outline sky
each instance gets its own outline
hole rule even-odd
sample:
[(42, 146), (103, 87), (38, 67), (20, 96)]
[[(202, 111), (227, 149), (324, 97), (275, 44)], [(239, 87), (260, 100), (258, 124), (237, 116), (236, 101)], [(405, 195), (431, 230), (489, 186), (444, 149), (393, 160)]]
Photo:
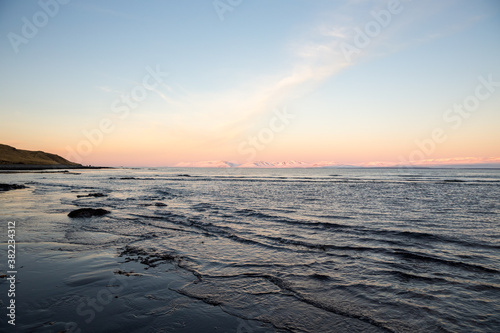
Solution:
[(171, 166), (181, 162), (224, 160), (238, 163), (291, 160), (363, 165), (418, 164), (473, 161), (479, 163), (500, 160), (500, 2), (496, 0), (387, 1), (267, 0), (106, 1), (74, 0), (0, 1), (0, 142), (22, 149), (48, 151), (84, 164), (115, 166)]

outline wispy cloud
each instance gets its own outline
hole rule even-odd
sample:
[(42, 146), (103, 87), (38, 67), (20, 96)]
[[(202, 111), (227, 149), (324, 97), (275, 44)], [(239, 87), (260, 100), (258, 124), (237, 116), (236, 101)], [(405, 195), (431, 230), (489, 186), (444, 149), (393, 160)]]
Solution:
[(473, 18), (470, 22), (450, 27), (446, 30), (425, 35), (410, 40), (405, 38), (405, 32), (423, 24), (430, 13), (443, 11), (449, 6), (447, 2), (443, 4), (408, 2), (402, 2), (403, 12), (392, 18), (391, 23), (364, 48), (352, 62), (347, 60), (339, 47), (344, 43), (352, 43), (357, 29), (362, 28), (372, 19), (371, 12), (381, 10), (387, 7), (388, 1), (376, 1), (350, 0), (330, 14), (324, 14), (299, 36), (283, 45), (283, 48), (290, 50), (287, 61), (290, 65), (288, 70), (269, 76), (269, 73), (257, 73), (253, 87), (246, 82), (233, 89), (221, 92), (192, 92), (175, 85), (175, 79), (153, 91), (165, 104), (158, 107), (155, 122), (164, 122), (163, 135), (175, 136), (199, 145), (209, 147), (236, 141), (246, 136), (253, 127), (276, 108), (284, 106), (293, 107), (293, 100), (306, 95), (314, 89), (343, 70), (374, 57), (384, 56), (419, 43), (422, 43), (454, 33), (481, 18)]

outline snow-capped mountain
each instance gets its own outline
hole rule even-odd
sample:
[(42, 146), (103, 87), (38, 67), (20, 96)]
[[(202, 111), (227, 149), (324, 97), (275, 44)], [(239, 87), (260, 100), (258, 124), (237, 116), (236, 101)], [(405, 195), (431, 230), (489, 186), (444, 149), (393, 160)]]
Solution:
[(174, 167), (186, 167), (205, 168), (229, 168), (238, 166), (238, 164), (226, 161), (205, 161), (201, 162), (183, 162), (179, 163)]
[[(404, 167), (405, 165), (399, 163), (383, 162), (378, 161), (365, 163), (350, 164), (343, 164), (331, 161), (324, 161), (311, 163), (307, 162), (293, 160), (289, 161), (275, 162), (259, 161), (240, 164), (235, 161), (231, 161), (215, 160), (217, 161), (187, 162), (179, 163), (174, 167), (213, 168), (355, 168), (366, 167), (370, 168), (383, 167)], [(443, 159), (425, 160), (406, 165), (408, 167), (455, 167), (462, 168), (469, 167), (500, 168), (500, 158), (487, 158), (483, 159), (471, 157), (465, 158)]]
[(262, 161), (259, 161), (255, 162), (249, 162), (242, 164), (237, 167), (241, 168), (270, 168), (274, 167), (274, 164), (269, 162)]
[(232, 168), (236, 167), (241, 168), (304, 168), (311, 167), (311, 163), (304, 162), (300, 161), (295, 161), (291, 161), (273, 162), (260, 161), (254, 162), (249, 162), (242, 164), (226, 161), (214, 161), (192, 162), (182, 162), (175, 165), (175, 167), (185, 167), (208, 168)]
[(318, 162), (311, 164), (311, 167), (314, 168), (346, 168), (359, 167), (356, 165), (343, 164), (339, 163), (330, 161), (321, 161), (323, 162)]
[[(261, 161), (253, 162), (249, 162), (242, 164), (232, 161), (225, 161), (222, 160), (218, 161), (188, 162), (180, 162), (173, 167), (186, 168), (271, 168), (358, 168), (362, 167), (366, 168), (389, 167), (405, 167), (405, 165), (387, 162), (374, 162), (354, 164), (343, 164), (330, 161), (325, 161), (312, 163), (290, 160), (292, 161), (273, 162)], [(472, 163), (477, 161), (469, 157), (469, 159), (473, 161), (469, 163), (464, 162), (460, 163), (453, 163), (446, 160), (425, 160), (424, 163), (418, 163), (406, 165), (406, 167), (450, 167), (465, 168), (469, 167), (496, 168), (500, 168), (500, 158), (489, 158), (486, 163)]]
[(339, 163), (331, 161), (320, 161), (322, 162), (318, 162), (311, 164), (311, 167), (317, 168), (334, 167), (339, 166)]
[(291, 160), (293, 161), (278, 162), (274, 162), (274, 167), (281, 168), (304, 168), (311, 167), (311, 164), (306, 162)]
[(295, 161), (291, 160), (293, 161), (273, 162), (264, 162), (266, 161), (251, 162), (245, 163), (238, 166), (240, 168), (304, 168), (311, 167), (310, 163), (298, 161)]

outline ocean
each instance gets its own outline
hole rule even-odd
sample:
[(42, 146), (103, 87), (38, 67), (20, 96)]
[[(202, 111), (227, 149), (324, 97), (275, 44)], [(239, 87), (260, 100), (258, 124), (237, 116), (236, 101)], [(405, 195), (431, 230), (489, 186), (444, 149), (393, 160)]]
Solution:
[[(130, 169), (73, 170), (66, 173), (17, 173), (0, 175), (2, 183), (25, 184), (29, 188), (0, 193), (3, 220), (16, 219), (19, 226), (18, 243), (48, 242), (72, 247), (76, 258), (79, 250), (110, 249), (123, 256), (141, 256), (144, 266), (161, 267), (168, 261), (193, 278), (191, 282), (163, 286), (186, 298), (212, 305), (237, 318), (265, 323), (261, 331), (296, 332), (499, 332), (500, 325), (500, 169), (373, 169), (351, 168), (313, 169), (217, 169), (135, 168)], [(70, 211), (83, 207), (108, 209), (111, 213), (104, 216), (85, 219), (70, 219), (66, 216)], [(253, 332), (258, 330), (241, 324), (234, 332)], [(101, 192), (103, 196), (84, 196)]]

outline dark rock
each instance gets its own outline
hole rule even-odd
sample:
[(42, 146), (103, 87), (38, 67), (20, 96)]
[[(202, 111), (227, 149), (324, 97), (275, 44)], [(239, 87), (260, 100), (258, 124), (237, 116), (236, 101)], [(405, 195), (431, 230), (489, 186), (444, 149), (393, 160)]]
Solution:
[(104, 209), (98, 208), (100, 209), (86, 208), (82, 208), (72, 211), (67, 215), (71, 218), (87, 218), (95, 216), (102, 216), (107, 214), (111, 212)]
[(17, 189), (21, 189), (28, 188), (24, 185), (14, 184), (6, 184), (0, 183), (0, 191), (7, 191)]
[(182, 259), (175, 255), (167, 253), (149, 253), (145, 250), (127, 245), (123, 251), (121, 252), (120, 257), (127, 256), (125, 259), (126, 262), (134, 261), (139, 262), (149, 267), (157, 267), (159, 264), (167, 262), (178, 262)]
[(326, 281), (324, 280), (329, 280), (330, 278), (329, 276), (322, 274), (313, 274), (312, 277), (319, 280)]
[(128, 276), (135, 275), (140, 275), (136, 273), (135, 273), (132, 271), (129, 272), (123, 271), (119, 269), (114, 272), (116, 274)]
[(88, 193), (90, 194), (82, 195), (77, 195), (77, 198), (86, 197), (105, 197), (106, 195), (102, 193)]
[(164, 207), (168, 205), (166, 204), (161, 202), (157, 202), (156, 201), (155, 206), (160, 207)]
[(127, 245), (121, 253), (120, 256), (128, 255), (132, 255), (132, 256), (136, 255), (137, 256), (144, 255), (148, 255), (148, 251), (147, 253), (145, 250)]

